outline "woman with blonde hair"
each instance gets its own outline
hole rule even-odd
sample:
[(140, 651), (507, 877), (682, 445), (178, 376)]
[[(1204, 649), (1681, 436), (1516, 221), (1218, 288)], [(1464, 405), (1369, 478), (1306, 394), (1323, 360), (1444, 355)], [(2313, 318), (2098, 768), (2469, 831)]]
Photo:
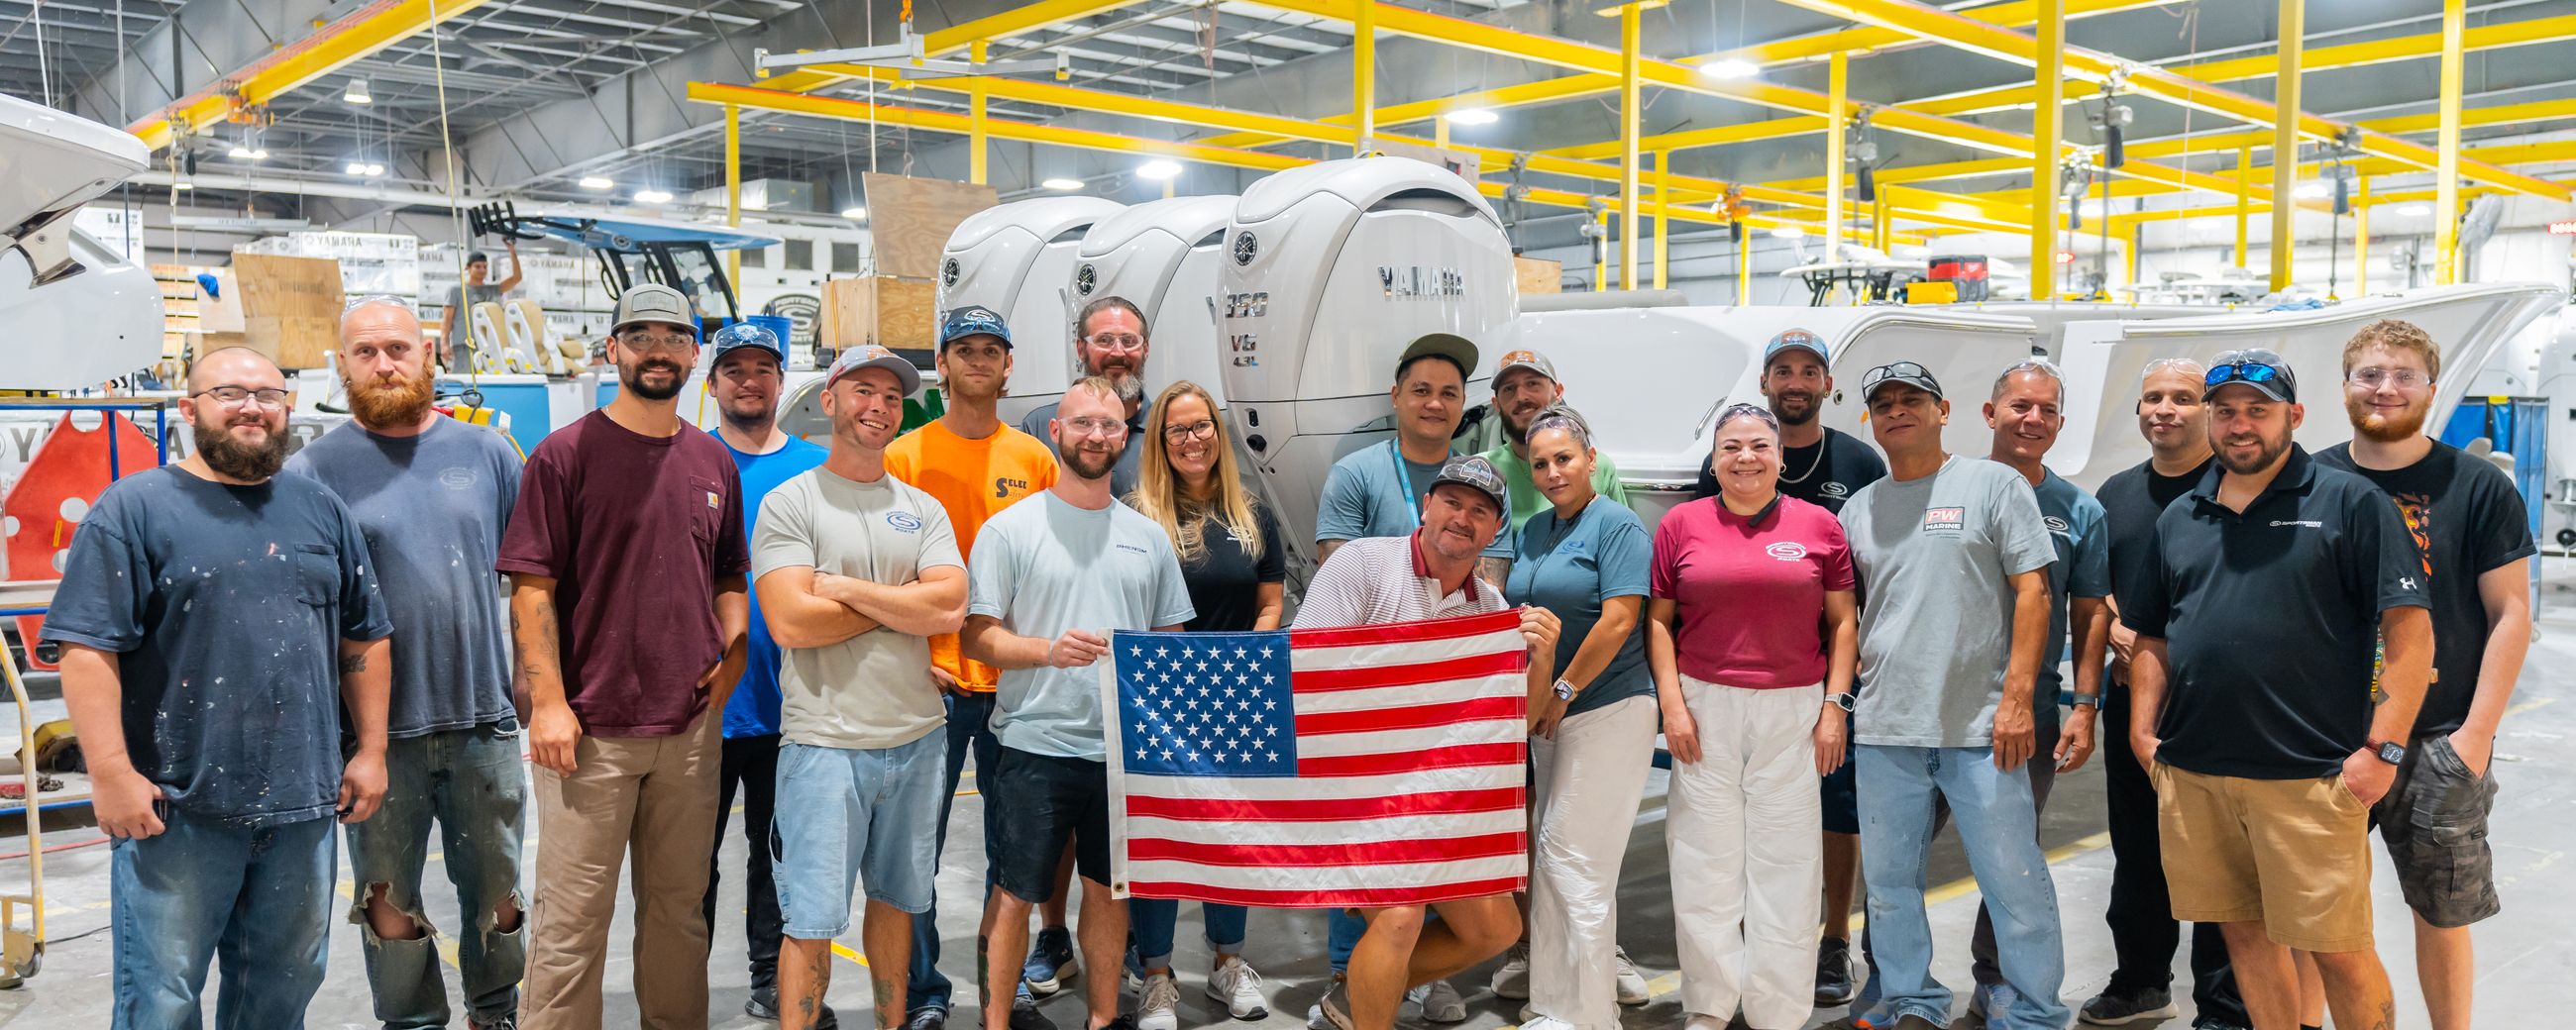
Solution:
[[(1207, 390), (1184, 379), (1162, 390), (1145, 419), (1137, 488), (1126, 498), (1129, 506), (1161, 525), (1172, 541), (1197, 616), (1184, 625), (1190, 631), (1257, 631), (1277, 629), (1282, 621), (1286, 555), (1278, 522), (1247, 488), (1236, 465), (1231, 436)], [(1178, 990), (1170, 968), (1179, 902), (1166, 899), (1130, 898), (1130, 921), (1143, 983), (1135, 1022), (1138, 1030), (1176, 1030)], [(1201, 907), (1214, 965), (1204, 991), (1241, 1021), (1266, 1018), (1268, 1011), (1259, 976), (1239, 955), (1246, 935), (1246, 908), (1209, 902)]]

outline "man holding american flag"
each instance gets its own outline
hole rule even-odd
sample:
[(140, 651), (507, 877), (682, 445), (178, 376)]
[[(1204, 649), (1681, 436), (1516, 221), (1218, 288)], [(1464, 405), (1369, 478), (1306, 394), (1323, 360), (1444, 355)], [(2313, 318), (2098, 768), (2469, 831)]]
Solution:
[(1308, 586), (1294, 633), (1115, 635), (1116, 715), (1109, 729), (1120, 809), (1117, 880), (1141, 894), (1266, 906), (1356, 908), (1367, 923), (1344, 980), (1335, 980), (1319, 1007), (1339, 1030), (1389, 1030), (1408, 988), (1451, 976), (1498, 953), (1518, 938), (1521, 920), (1509, 897), (1526, 879), (1525, 754), (1531, 699), (1551, 686), (1558, 620), (1543, 608), (1511, 611), (1498, 588), (1475, 577), (1475, 562), (1508, 522), (1508, 497), (1501, 476), (1481, 457), (1459, 455), (1445, 463), (1421, 500), (1421, 526), (1410, 536), (1357, 539), (1336, 550)]

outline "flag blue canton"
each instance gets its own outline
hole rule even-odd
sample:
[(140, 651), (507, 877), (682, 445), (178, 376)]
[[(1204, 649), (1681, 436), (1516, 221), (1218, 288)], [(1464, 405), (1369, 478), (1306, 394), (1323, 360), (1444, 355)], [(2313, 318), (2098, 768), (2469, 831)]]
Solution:
[(1285, 631), (1242, 633), (1157, 633), (1121, 631), (1113, 634), (1112, 651), (1116, 661), (1122, 756), (1128, 774), (1239, 777), (1293, 777), (1296, 773), (1295, 729), (1289, 636)]

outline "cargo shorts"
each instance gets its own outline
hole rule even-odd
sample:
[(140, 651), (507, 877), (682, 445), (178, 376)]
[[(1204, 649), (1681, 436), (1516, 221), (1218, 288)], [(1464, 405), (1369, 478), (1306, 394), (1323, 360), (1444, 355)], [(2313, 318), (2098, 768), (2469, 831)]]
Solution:
[(2473, 775), (2445, 733), (2433, 733), (2412, 742), (2389, 793), (2374, 806), (2372, 817), (2387, 846), (2407, 905), (2430, 925), (2443, 928), (2464, 927), (2495, 915), (2500, 909), (2488, 836), (2489, 819), (2497, 789), (2491, 763), (2487, 775)]

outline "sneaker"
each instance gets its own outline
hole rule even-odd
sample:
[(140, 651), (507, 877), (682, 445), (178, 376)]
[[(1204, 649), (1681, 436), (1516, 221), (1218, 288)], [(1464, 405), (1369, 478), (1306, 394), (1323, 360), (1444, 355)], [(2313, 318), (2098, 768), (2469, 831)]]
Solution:
[(1832, 1006), (1848, 1004), (1853, 1000), (1855, 989), (1852, 979), (1848, 941), (1841, 938), (1824, 937), (1819, 942), (1813, 1001), (1817, 1006)]
[(2179, 1012), (2169, 988), (2144, 988), (2124, 991), (2106, 988), (2103, 992), (2084, 1003), (2079, 1014), (2082, 1022), (2093, 1025), (2114, 1026), (2143, 1021), (2155, 1021), (2177, 1017)]
[(1355, 1024), (1350, 1014), (1350, 1004), (1346, 980), (1335, 979), (1317, 1003), (1309, 1021), (1310, 1026), (1325, 1030), (1355, 1030)]
[(1226, 1005), (1232, 1018), (1239, 1020), (1262, 1020), (1268, 1016), (1267, 1000), (1259, 973), (1239, 956), (1226, 956), (1223, 962), (1211, 973), (1204, 989), (1207, 996)]
[(1822, 1030), (1946, 1030), (1940, 1026), (1921, 1016), (1909, 1014), (1896, 1017), (1893, 1022), (1882, 1022), (1886, 1018), (1880, 1014), (1875, 1020), (1871, 1013), (1855, 1013), (1825, 1024)]
[(911, 1012), (906, 1021), (904, 1030), (945, 1030), (949, 1012), (945, 1007), (935, 1006), (927, 1006)]
[(518, 1025), (514, 1014), (503, 1014), (485, 1018), (469, 1017), (467, 1025), (470, 1030), (517, 1030)]
[(1079, 973), (1075, 965), (1074, 948), (1070, 932), (1066, 927), (1050, 927), (1041, 930), (1034, 942), (1024, 966), (1022, 979), (1037, 997), (1051, 996), (1063, 988), (1064, 981)]
[(1978, 984), (1971, 994), (1968, 1009), (1968, 1016), (1990, 1024), (2002, 1022), (2001, 1017), (2020, 1001), (2017, 991), (2007, 984)]
[(1623, 948), (1614, 948), (1616, 1003), (1625, 1006), (1638, 1006), (1646, 1004), (1651, 1000), (1651, 994), (1647, 980), (1635, 966)]
[(1178, 1030), (1176, 1006), (1179, 992), (1171, 974), (1167, 972), (1148, 973), (1143, 980), (1134, 1020), (1136, 1030)]
[(2249, 1027), (2235, 1023), (2219, 1016), (2211, 1015), (2205, 1015), (2197, 1018), (2192, 1025), (2193, 1030), (2250, 1030)]
[(769, 1022), (779, 1021), (778, 998), (776, 987), (759, 987), (752, 990), (744, 1006), (744, 1013), (751, 1018)]
[(1415, 1002), (1420, 1006), (1423, 1020), (1433, 1023), (1448, 1024), (1463, 1022), (1468, 1014), (1462, 996), (1445, 980), (1436, 980), (1407, 992), (1406, 1000)]
[(1026, 994), (1018, 994), (1014, 998), (1008, 1024), (1011, 1030), (1058, 1030), (1054, 1022), (1038, 1010), (1034, 998)]
[(1524, 1017), (1520, 1025), (1520, 1030), (1578, 1030), (1573, 1024), (1556, 1018), (1533, 1013)]
[(1499, 997), (1510, 999), (1525, 999), (1529, 997), (1530, 957), (1527, 941), (1514, 943), (1507, 951), (1504, 961), (1493, 973), (1490, 989)]
[(1109, 1023), (1093, 1030), (1138, 1030), (1137, 1024), (1128, 1016), (1123, 1014), (1116, 1017)]

